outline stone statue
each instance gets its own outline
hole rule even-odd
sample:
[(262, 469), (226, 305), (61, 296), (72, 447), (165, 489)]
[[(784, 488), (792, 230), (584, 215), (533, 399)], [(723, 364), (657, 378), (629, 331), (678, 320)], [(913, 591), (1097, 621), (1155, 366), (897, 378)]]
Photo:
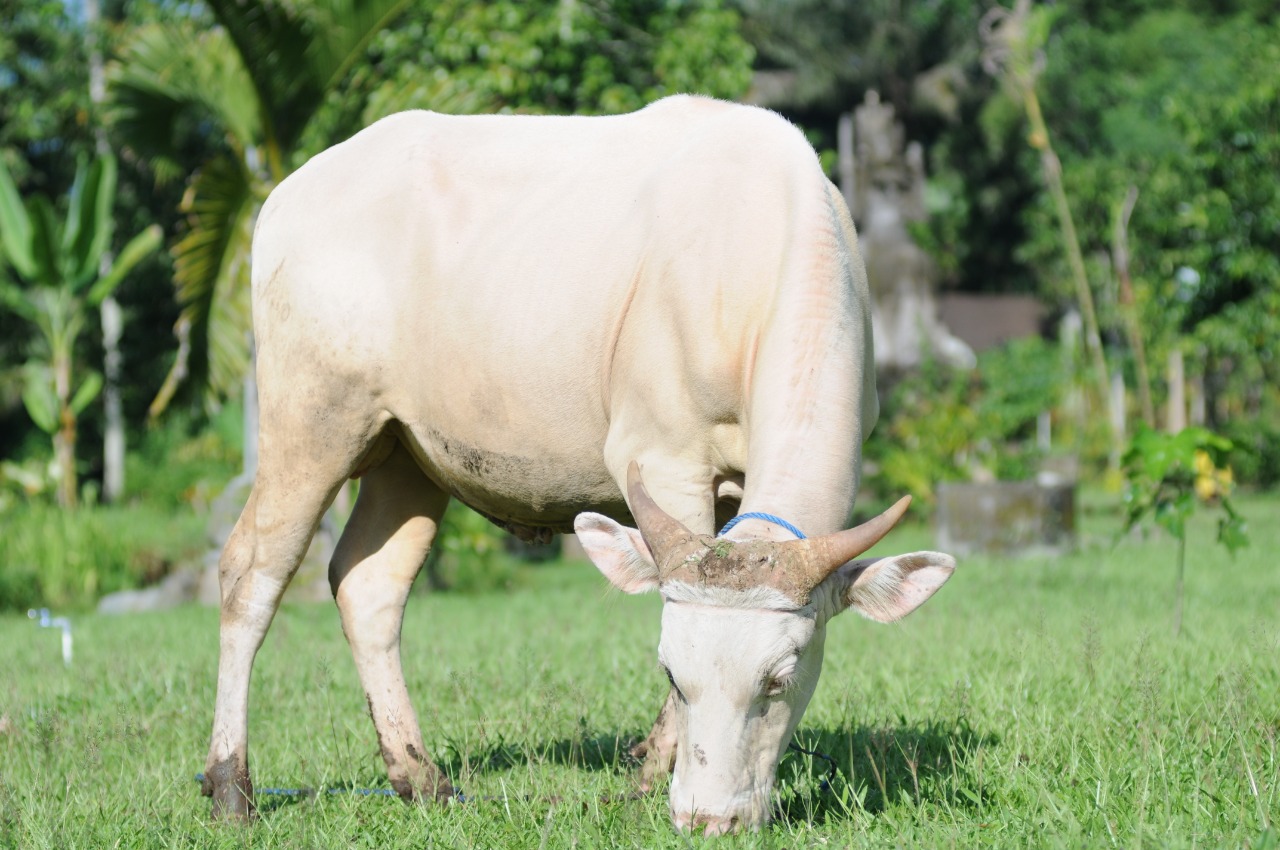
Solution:
[(939, 319), (936, 291), (939, 272), (932, 258), (915, 244), (907, 228), (908, 222), (925, 220), (923, 150), (917, 141), (906, 144), (903, 126), (895, 120), (893, 106), (881, 103), (877, 92), (869, 90), (862, 105), (842, 120), (840, 138), (842, 188), (859, 230), (859, 243), (865, 260), (873, 303), (873, 326), (877, 371), (890, 374), (919, 365), (928, 356), (955, 367), (970, 368), (977, 362), (973, 350), (944, 327)]

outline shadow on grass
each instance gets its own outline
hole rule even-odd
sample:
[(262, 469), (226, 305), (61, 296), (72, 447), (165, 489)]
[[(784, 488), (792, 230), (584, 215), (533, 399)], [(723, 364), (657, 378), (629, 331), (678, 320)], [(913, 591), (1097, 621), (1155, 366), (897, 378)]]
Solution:
[(528, 764), (555, 764), (583, 770), (624, 772), (638, 766), (640, 762), (630, 755), (630, 748), (641, 739), (641, 735), (602, 734), (592, 735), (584, 732), (582, 736), (556, 740), (548, 743), (510, 742), (501, 739), (478, 746), (466, 747), (451, 743), (439, 762), (446, 775), (465, 781), (478, 774), (502, 771)]
[[(811, 754), (791, 748), (784, 755), (777, 774), (778, 818), (788, 821), (823, 822), (831, 818), (843, 818), (860, 809), (874, 815), (894, 804), (931, 804), (973, 810), (988, 802), (980, 778), (980, 750), (999, 744), (995, 735), (976, 731), (964, 716), (957, 720), (938, 720), (913, 724), (853, 725), (822, 729), (801, 729), (793, 742)], [(466, 785), (475, 776), (531, 764), (555, 764), (588, 771), (633, 772), (640, 764), (628, 752), (641, 735), (591, 734), (585, 730), (580, 737), (541, 743), (494, 741), (471, 747), (451, 746), (441, 765), (449, 776)]]
[(874, 815), (894, 804), (930, 804), (970, 810), (982, 807), (988, 800), (979, 775), (981, 750), (999, 744), (997, 736), (975, 730), (965, 717), (957, 720), (938, 720), (913, 724), (860, 725), (825, 729), (800, 729), (794, 743), (827, 759), (789, 750), (780, 763), (776, 786), (781, 820), (822, 823), (830, 818), (842, 818), (859, 809)]

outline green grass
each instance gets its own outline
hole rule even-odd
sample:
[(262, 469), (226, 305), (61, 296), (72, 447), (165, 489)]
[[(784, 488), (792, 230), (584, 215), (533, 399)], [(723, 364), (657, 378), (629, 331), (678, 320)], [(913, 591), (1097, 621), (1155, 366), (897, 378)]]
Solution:
[[(1207, 522), (1191, 529), (1184, 635), (1171, 636), (1174, 544), (1168, 538), (1128, 539), (1111, 549), (1116, 520), (1090, 514), (1081, 552), (1056, 560), (965, 559), (951, 583), (920, 612), (897, 626), (879, 626), (848, 615), (832, 624), (822, 682), (797, 738), (838, 761), (833, 792), (820, 792), (824, 761), (789, 753), (780, 769), (780, 819), (763, 833), (719, 840), (716, 846), (1276, 848), (1280, 843), (1280, 568), (1280, 499), (1244, 499), (1254, 544), (1232, 561), (1214, 546)], [(0, 621), (0, 847), (683, 847), (707, 843), (671, 832), (663, 796), (617, 804), (598, 801), (632, 788), (625, 746), (646, 731), (666, 685), (654, 662), (659, 604), (611, 592), (588, 564), (558, 564), (536, 571), (525, 590), (512, 595), (418, 596), (411, 601), (404, 643), (409, 682), (432, 751), (463, 791), (501, 799), (447, 808), (408, 807), (391, 798), (333, 795), (306, 802), (261, 796), (262, 818), (250, 829), (213, 826), (193, 775), (203, 767), (213, 699), (218, 613), (196, 608), (125, 618), (77, 617), (75, 664), (62, 670), (56, 635), (13, 615)], [(251, 761), (258, 787), (387, 786), (363, 699), (332, 605), (283, 608), (257, 661), (252, 702)], [(891, 535), (894, 550), (930, 547), (928, 530), (917, 526)]]

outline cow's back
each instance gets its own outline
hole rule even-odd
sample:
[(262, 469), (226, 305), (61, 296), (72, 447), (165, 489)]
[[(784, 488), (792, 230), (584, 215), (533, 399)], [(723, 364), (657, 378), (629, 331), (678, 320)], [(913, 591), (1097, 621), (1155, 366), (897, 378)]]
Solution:
[[(615, 482), (601, 459), (618, 393), (613, 379), (650, 383), (659, 398), (683, 399), (694, 384), (706, 410), (685, 413), (725, 421), (743, 410), (744, 362), (775, 297), (778, 273), (795, 246), (796, 205), (826, 197), (812, 151), (795, 130), (770, 112), (682, 96), (629, 115), (604, 117), (448, 116), (416, 111), (389, 117), (312, 160), (273, 192), (260, 217), (254, 257), (254, 306), (264, 390), (297, 381), (299, 370), (361, 391), (352, 403), (375, 404), (399, 422), (427, 472), (470, 503), (501, 517), (560, 523), (584, 506), (621, 502)], [(617, 363), (620, 340), (629, 357)]]

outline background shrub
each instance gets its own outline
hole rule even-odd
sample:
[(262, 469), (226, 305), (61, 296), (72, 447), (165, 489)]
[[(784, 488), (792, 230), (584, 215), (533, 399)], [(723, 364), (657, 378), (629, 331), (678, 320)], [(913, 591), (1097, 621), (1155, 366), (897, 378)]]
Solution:
[(101, 595), (159, 580), (181, 562), (196, 558), (204, 544), (203, 521), (193, 514), (152, 507), (92, 507), (67, 512), (48, 504), (31, 503), (10, 510), (0, 518), (4, 528), (0, 536), (0, 610), (24, 611), (29, 608), (83, 609), (92, 606)]

